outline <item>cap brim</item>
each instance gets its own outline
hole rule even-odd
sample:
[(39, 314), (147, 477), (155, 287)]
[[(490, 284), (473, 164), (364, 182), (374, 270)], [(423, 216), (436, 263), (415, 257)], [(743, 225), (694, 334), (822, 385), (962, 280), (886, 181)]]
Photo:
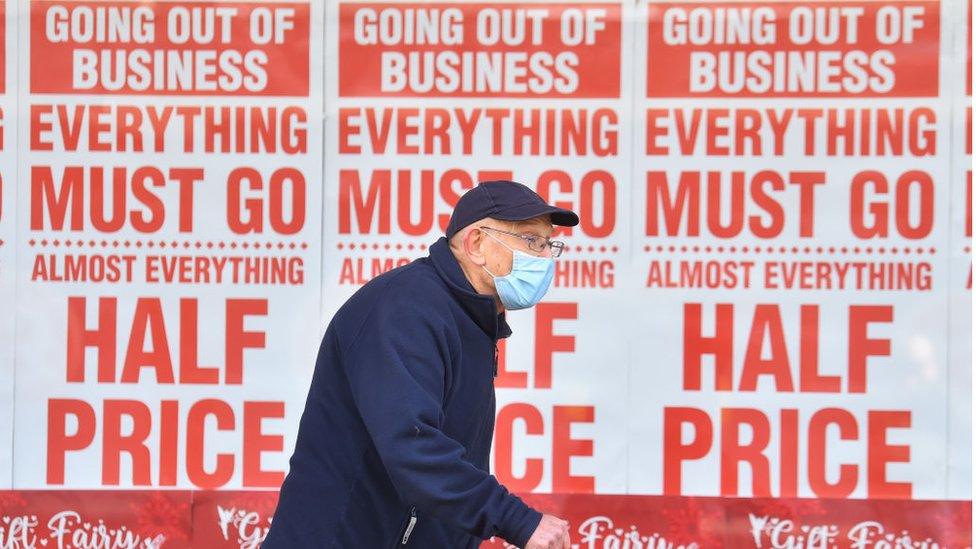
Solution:
[(546, 204), (529, 204), (527, 205), (508, 209), (504, 212), (499, 212), (490, 216), (496, 219), (508, 221), (522, 221), (543, 215), (549, 214), (553, 225), (571, 227), (579, 224), (579, 219), (578, 215), (570, 210), (560, 208)]

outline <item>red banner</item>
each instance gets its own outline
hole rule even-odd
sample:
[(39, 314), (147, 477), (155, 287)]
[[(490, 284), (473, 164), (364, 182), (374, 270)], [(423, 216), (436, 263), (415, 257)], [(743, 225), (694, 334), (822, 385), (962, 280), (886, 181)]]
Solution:
[(781, 2), (720, 4), (680, 3), (651, 4), (649, 16), (647, 89), (648, 97), (813, 97), (888, 96), (934, 97), (938, 95), (939, 57), (938, 44), (940, 2), (930, 1), (899, 5), (863, 2), (819, 2), (814, 5), (798, 2)]
[(732, 498), (533, 494), (523, 496), (532, 507), (554, 513), (570, 522), (572, 543), (579, 549), (592, 549), (608, 547), (733, 548), (759, 547), (780, 548), (848, 547), (861, 549), (888, 547), (968, 547), (971, 543), (971, 502), (873, 500)]
[(605, 98), (620, 96), (620, 6), (612, 4), (523, 4), (503, 8), (492, 4), (436, 4), (408, 5), (343, 3), (339, 7), (341, 41), (339, 45), (339, 96), (542, 97)]
[(54, 2), (43, 0), (31, 4), (31, 67), (46, 67), (31, 73), (30, 90), (34, 93), (53, 93), (187, 95), (307, 95), (309, 87), (309, 5), (297, 3), (152, 2)]
[(0, 547), (32, 548), (45, 547), (67, 548), (72, 547), (180, 547), (189, 545), (192, 530), (191, 515), (192, 492), (187, 491), (0, 491)]
[[(958, 548), (971, 546), (971, 501), (943, 501), (723, 498), (563, 494), (525, 494), (524, 499), (534, 507), (570, 520), (573, 546), (579, 549), (666, 547), (676, 548), (709, 547), (849, 547), (862, 549), (880, 547)], [(0, 547), (78, 546), (83, 547), (130, 547), (257, 548), (268, 531), (277, 500), (277, 492), (243, 491), (97, 491), (0, 491)], [(490, 540), (485, 547), (504, 546), (502, 540)], [(133, 543), (129, 545), (112, 544), (123, 539)]]

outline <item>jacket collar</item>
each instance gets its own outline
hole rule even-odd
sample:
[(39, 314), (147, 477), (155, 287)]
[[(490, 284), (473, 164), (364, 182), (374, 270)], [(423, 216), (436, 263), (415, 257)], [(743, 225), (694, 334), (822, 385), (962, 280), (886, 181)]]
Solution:
[(477, 293), (466, 277), (449, 246), (446, 237), (442, 237), (429, 247), (429, 257), (436, 271), (447, 285), (455, 299), (472, 319), (488, 335), (493, 339), (505, 338), (511, 335), (512, 331), (506, 321), (504, 312), (497, 314), (495, 300), (490, 296)]

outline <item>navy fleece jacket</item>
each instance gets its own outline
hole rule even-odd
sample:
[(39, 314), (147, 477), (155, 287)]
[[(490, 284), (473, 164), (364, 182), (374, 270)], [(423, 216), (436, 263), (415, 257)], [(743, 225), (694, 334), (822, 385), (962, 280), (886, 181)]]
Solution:
[(322, 339), (288, 474), (282, 486), (272, 525), (262, 547), (268, 549), (317, 547), (384, 548), (475, 548), (482, 539), (497, 535), (520, 547), (525, 545), (542, 517), (487, 472), (495, 415), (494, 382), (497, 340), (512, 334), (503, 315), (498, 315), (493, 298), (475, 293), (443, 237), (430, 247), (430, 255), (377, 277), (356, 292), (336, 313)]

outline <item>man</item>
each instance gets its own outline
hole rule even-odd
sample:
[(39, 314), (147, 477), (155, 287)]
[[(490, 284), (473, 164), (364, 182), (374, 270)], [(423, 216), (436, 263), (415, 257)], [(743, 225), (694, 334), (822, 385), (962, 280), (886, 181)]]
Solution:
[(504, 311), (531, 307), (543, 297), (554, 275), (553, 256), (560, 254), (563, 244), (549, 240), (554, 225), (573, 226), (580, 222), (576, 213), (549, 205), (528, 187), (509, 180), (482, 183), (460, 198), (443, 237), (430, 247), (429, 255), (375, 278), (354, 294), (335, 315), (323, 336), (294, 451), (264, 549), (317, 547), (360, 548), (472, 548), (494, 535), (526, 549), (569, 549), (568, 522), (530, 508), (487, 472), (495, 415), (494, 377), (497, 373), (497, 341), (511, 334)]

